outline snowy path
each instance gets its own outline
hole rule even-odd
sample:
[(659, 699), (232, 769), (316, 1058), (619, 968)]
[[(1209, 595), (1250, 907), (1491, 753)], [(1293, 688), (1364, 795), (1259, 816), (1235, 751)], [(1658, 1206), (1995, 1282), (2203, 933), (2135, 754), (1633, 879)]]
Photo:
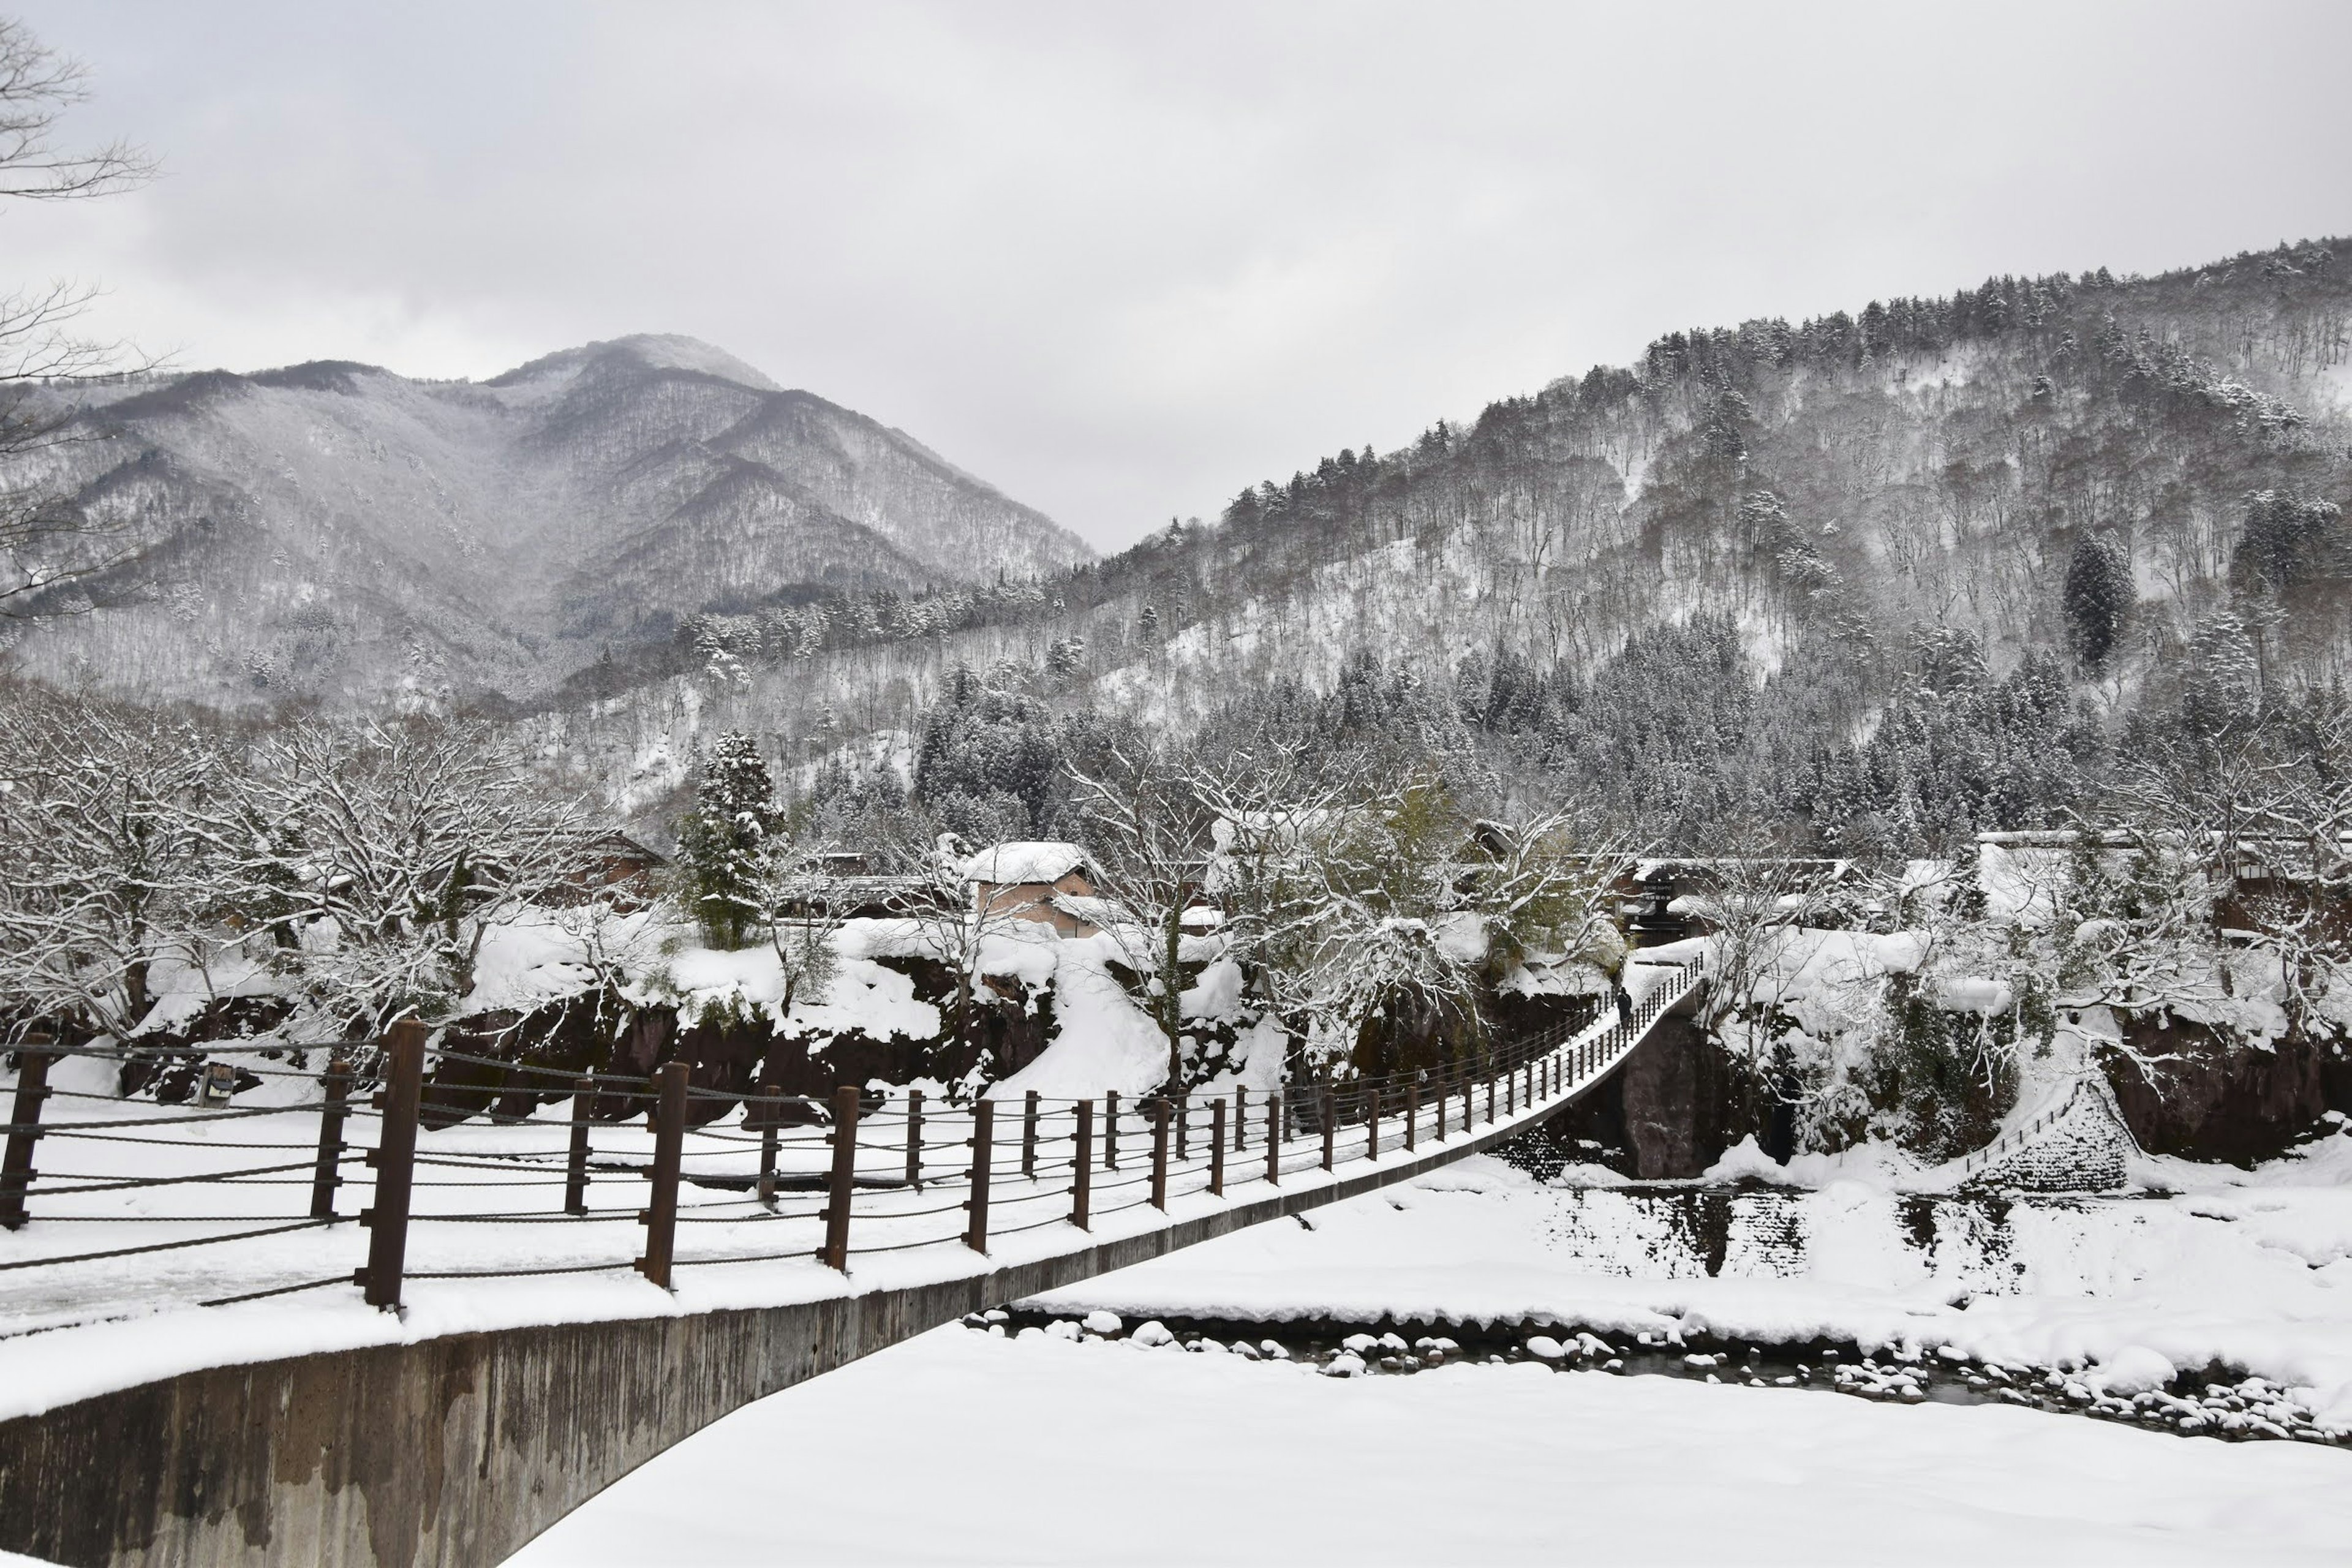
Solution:
[[(588, 1568), (653, 1562), (884, 1563), (1507, 1563), (1608, 1562), (1979, 1563), (1995, 1559), (2149, 1563), (2340, 1562), (2352, 1531), (2352, 1469), (2343, 1454), (2303, 1446), (2186, 1440), (1998, 1406), (1886, 1407), (1806, 1394), (1511, 1367), (1458, 1366), (1409, 1378), (1327, 1380), (1294, 1367), (1108, 1343), (999, 1340), (949, 1327), (739, 1412), (664, 1455), (552, 1529), (512, 1561), (521, 1568)], [(923, 1457), (885, 1494), (874, 1471), (919, 1434)]]

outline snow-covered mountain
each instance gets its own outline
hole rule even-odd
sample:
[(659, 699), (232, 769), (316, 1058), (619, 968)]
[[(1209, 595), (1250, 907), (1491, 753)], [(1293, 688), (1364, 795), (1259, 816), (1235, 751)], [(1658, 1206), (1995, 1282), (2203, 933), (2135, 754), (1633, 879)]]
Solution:
[(323, 362), (247, 375), (210, 371), (107, 388), (29, 468), (11, 476), (120, 531), (137, 546), (131, 560), (76, 587), (91, 612), (19, 629), (16, 656), (28, 672), (137, 695), (236, 705), (296, 697), (364, 703), (399, 695), (533, 698), (602, 658), (623, 667), (692, 615), (787, 603), (822, 589), (918, 588), (1037, 574), (1089, 558), (1079, 540), (896, 430), (803, 391), (787, 390), (734, 358), (689, 338), (633, 337), (562, 351), (481, 384), (418, 382), (365, 364)]
[[(1353, 670), (1402, 670), (1541, 774), (1700, 821), (1752, 788), (1821, 822), (1853, 814), (1864, 796), (1902, 797), (1893, 837), (2035, 821), (2074, 785), (2031, 778), (1950, 799), (1906, 781), (1947, 777), (1973, 747), (1987, 778), (2056, 763), (2201, 669), (2226, 686), (2240, 666), (2283, 688), (2352, 668), (2352, 268), (2336, 241), (2295, 244), (2154, 277), (2001, 277), (1939, 298), (1891, 300), (1798, 323), (1774, 318), (1661, 336), (1634, 364), (1569, 375), (1392, 452), (1342, 451), (1244, 492), (1213, 523), (1178, 528), (1023, 590), (867, 597), (707, 620), (675, 669), (614, 700), (545, 716), (550, 745), (634, 811), (683, 781), (700, 732), (728, 727), (771, 738), (792, 762), (890, 754), (957, 669), (1063, 713), (1090, 707), (1186, 730), (1264, 693), (1338, 691)], [(2028, 708), (2036, 725), (1994, 731)]]

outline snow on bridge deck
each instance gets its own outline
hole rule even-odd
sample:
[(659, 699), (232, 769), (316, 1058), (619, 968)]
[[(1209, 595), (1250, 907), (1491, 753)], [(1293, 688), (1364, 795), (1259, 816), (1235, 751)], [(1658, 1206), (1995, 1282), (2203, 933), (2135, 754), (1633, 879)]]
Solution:
[[(646, 1124), (593, 1123), (584, 1215), (563, 1213), (572, 1121), (562, 1106), (518, 1124), (458, 1123), (419, 1135), (399, 1315), (368, 1310), (353, 1279), (368, 1247), (350, 1218), (377, 1201), (373, 1164), (383, 1118), (355, 1101), (333, 1223), (309, 1218), (320, 1118), (318, 1076), (278, 1069), (227, 1112), (128, 1103), (102, 1091), (94, 1059), (59, 1061), (40, 1116), (39, 1167), (24, 1197), (30, 1222), (0, 1235), (0, 1420), (196, 1368), (538, 1323), (601, 1321), (796, 1303), (972, 1278), (1280, 1198), (1284, 1213), (1416, 1174), (1538, 1124), (1602, 1081), (1698, 982), (1695, 967), (1637, 964), (1630, 973), (1634, 1014), (1516, 1042), (1474, 1075), (1351, 1084), (1338, 1100), (1328, 1141), (1319, 1103), (1279, 1102), (1286, 1136), (1268, 1163), (1265, 1095), (1192, 1100), (1169, 1121), (1163, 1200), (1156, 1205), (1150, 1108), (1090, 1101), (1087, 1228), (1072, 1223), (1080, 1106), (1066, 1100), (1037, 1103), (1033, 1141), (1019, 1100), (994, 1107), (985, 1258), (970, 1246), (973, 1116), (969, 1110), (922, 1112), (910, 1164), (905, 1098), (860, 1116), (845, 1271), (823, 1263), (830, 1136), (821, 1125), (777, 1128), (767, 1160), (779, 1185), (771, 1205), (751, 1192), (768, 1140), (740, 1109), (686, 1135), (672, 1289), (659, 1289), (636, 1273), (656, 1136)], [(1206, 1147), (1221, 1116), (1227, 1134), (1221, 1160)]]

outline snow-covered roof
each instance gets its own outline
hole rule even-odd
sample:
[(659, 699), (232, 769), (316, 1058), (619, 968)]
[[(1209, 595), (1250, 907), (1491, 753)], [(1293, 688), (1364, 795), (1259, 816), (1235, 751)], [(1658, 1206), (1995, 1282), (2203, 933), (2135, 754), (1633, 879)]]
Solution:
[(978, 851), (963, 861), (962, 875), (970, 881), (1003, 885), (1029, 883), (1053, 883), (1073, 871), (1090, 869), (1087, 853), (1076, 844), (1050, 841), (1017, 841), (996, 845)]

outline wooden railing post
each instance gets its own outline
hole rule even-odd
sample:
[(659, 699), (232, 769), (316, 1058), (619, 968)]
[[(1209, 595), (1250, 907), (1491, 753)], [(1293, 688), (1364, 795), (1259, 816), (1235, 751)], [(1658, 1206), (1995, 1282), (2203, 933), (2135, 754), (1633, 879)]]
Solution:
[(1022, 1169), (1024, 1177), (1034, 1178), (1035, 1172), (1040, 1111), (1040, 1091), (1031, 1089), (1024, 1094), (1024, 1110)]
[(374, 1203), (361, 1215), (361, 1224), (370, 1231), (369, 1260), (354, 1280), (363, 1286), (366, 1303), (383, 1309), (396, 1309), (401, 1302), (424, 1065), (425, 1029), (421, 1023), (410, 1019), (393, 1026), (384, 1089), (374, 1099), (380, 1112), (378, 1146), (367, 1159), (375, 1171)]
[(1167, 1210), (1171, 1121), (1171, 1108), (1165, 1097), (1153, 1100), (1152, 1105), (1153, 1144), (1150, 1188), (1152, 1205), (1163, 1212)]
[[(579, 1215), (586, 1214), (586, 1193), (589, 1182), (587, 1164), (590, 1149), (590, 1110), (598, 1089), (593, 1074), (583, 1074), (575, 1080), (572, 1109), (563, 1209), (567, 1215)], [(773, 1205), (772, 1157), (763, 1157), (760, 1194), (764, 1202)]]
[(1180, 1164), (1189, 1159), (1189, 1090), (1181, 1090), (1175, 1096), (1175, 1141), (1174, 1158)]
[(635, 1268), (650, 1282), (665, 1289), (670, 1289), (677, 1215), (683, 1143), (687, 1115), (689, 1065), (683, 1061), (672, 1061), (658, 1069), (655, 1114), (655, 1147), (651, 1173), (650, 1207), (640, 1213), (637, 1222), (647, 1229), (646, 1254), (635, 1261)]
[(775, 1171), (779, 1146), (782, 1109), (776, 1089), (781, 1079), (779, 1058), (783, 1046), (777, 1041), (763, 1057), (755, 1087), (755, 1099), (746, 1105), (745, 1124), (748, 1129), (757, 1110), (761, 1145), (755, 1195), (761, 1205), (772, 1210), (778, 1201)]
[(1322, 1130), (1322, 1145), (1320, 1169), (1329, 1173), (1334, 1167), (1338, 1107), (1338, 1096), (1335, 1089), (1327, 1083), (1322, 1089), (1320, 1098)]
[(849, 1233), (855, 1179), (859, 1094), (856, 1085), (845, 1084), (836, 1088), (833, 1103), (833, 1125), (830, 1135), (833, 1151), (827, 1205), (824, 1214), (826, 1229), (821, 1255), (824, 1265), (840, 1271), (847, 1271)]
[(5, 1153), (0, 1155), (0, 1228), (17, 1229), (27, 1224), (26, 1194), (37, 1173), (34, 1165), (35, 1147), (40, 1136), (41, 1107), (49, 1096), (46, 1079), (57, 1054), (47, 1049), (52, 1038), (46, 1035), (28, 1036), (19, 1049), (19, 1074)]
[(1367, 1159), (1376, 1161), (1379, 1156), (1380, 1138), (1380, 1123), (1381, 1108), (1380, 1089), (1374, 1084), (1367, 1087)]
[(1515, 1116), (1517, 1112), (1516, 1096), (1517, 1082), (1517, 1075), (1516, 1069), (1506, 1066), (1499, 1075), (1502, 1080), (1504, 1099), (1504, 1113), (1506, 1117)]
[(1234, 1092), (1234, 1120), (1233, 1150), (1236, 1154), (1244, 1151), (1247, 1119), (1245, 1087), (1236, 1083)]
[(970, 1215), (965, 1240), (969, 1248), (983, 1254), (987, 1253), (988, 1215), (992, 1154), (992, 1128), (994, 1101), (982, 1097), (973, 1107), (972, 1160), (970, 1181), (970, 1195), (965, 1205)]
[(1417, 1143), (1417, 1129), (1419, 1104), (1419, 1085), (1417, 1076), (1408, 1077), (1406, 1087), (1407, 1099), (1404, 1123), (1404, 1147), (1407, 1152), (1414, 1152)]
[(348, 1093), (352, 1075), (350, 1062), (339, 1055), (330, 1059), (322, 1080), (325, 1095), (321, 1110), (319, 1140), (314, 1167), (310, 1215), (313, 1219), (335, 1218), (335, 1194), (342, 1180), (339, 1170), (345, 1152), (343, 1131), (349, 1110)]
[(1107, 1090), (1105, 1097), (1105, 1123), (1104, 1131), (1105, 1168), (1109, 1171), (1118, 1169), (1118, 1096), (1116, 1090)]
[(1283, 1144), (1280, 1135), (1280, 1118), (1283, 1097), (1278, 1090), (1271, 1093), (1267, 1104), (1266, 1131), (1266, 1180), (1271, 1184), (1278, 1184), (1280, 1176), (1280, 1161)]
[(1090, 1229), (1090, 1202), (1093, 1138), (1093, 1106), (1091, 1100), (1081, 1099), (1075, 1103), (1076, 1121), (1071, 1224), (1082, 1230)]
[(1491, 1126), (1496, 1120), (1497, 1077), (1491, 1057), (1486, 1063), (1486, 1122)]
[(919, 1089), (909, 1089), (907, 1095), (905, 1125), (906, 1140), (905, 1182), (910, 1187), (919, 1192), (923, 1184), (922, 1155), (923, 1091)]
[(1211, 1167), (1208, 1191), (1213, 1195), (1223, 1195), (1224, 1184), (1226, 1100), (1220, 1097), (1212, 1101)]

